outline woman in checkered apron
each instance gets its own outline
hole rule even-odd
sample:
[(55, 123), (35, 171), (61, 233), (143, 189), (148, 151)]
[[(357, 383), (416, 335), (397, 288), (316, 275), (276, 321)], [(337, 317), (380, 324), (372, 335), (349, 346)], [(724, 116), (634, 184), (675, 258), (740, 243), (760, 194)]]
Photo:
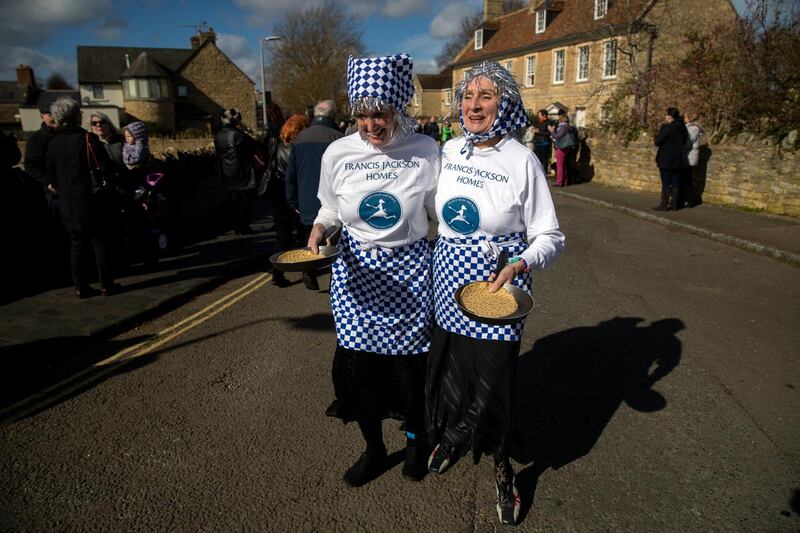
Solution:
[(424, 440), (424, 385), (432, 319), (431, 253), (427, 238), (433, 207), (440, 158), (437, 144), (431, 138), (411, 132), (415, 122), (403, 113), (413, 93), (412, 60), (407, 54), (348, 60), (348, 89), (351, 108), (359, 130), (330, 144), (322, 158), (319, 189), (320, 209), (309, 238), (309, 246), (315, 252), (327, 227), (341, 226), (340, 253), (332, 268), (331, 299), (338, 342), (331, 371), (336, 399), (327, 410), (327, 415), (358, 423), (367, 449), (344, 474), (344, 481), (351, 486), (362, 486), (385, 471), (387, 454), (382, 435), (383, 418), (405, 420), (407, 443), (403, 476), (417, 481), (426, 475), (429, 449)]
[[(529, 122), (522, 105), (518, 86), (512, 75), (496, 63), (483, 63), (469, 71), (456, 89), (454, 108), (460, 115), (463, 135), (444, 145), (435, 205), (440, 227), (434, 253), (435, 324), (433, 329), (426, 386), (426, 419), (429, 442), (437, 444), (429, 459), (430, 471), (441, 473), (459, 456), (471, 451), (475, 464), (484, 453), (494, 456), (498, 516), (502, 523), (515, 523), (519, 513), (519, 499), (509, 458), (516, 365), (524, 323), (503, 326), (489, 325), (470, 320), (458, 310), (452, 295), (459, 286), (476, 280), (493, 280), (492, 290), (498, 290), (506, 281), (531, 292), (531, 270), (541, 270), (551, 263), (565, 245), (540, 162), (519, 140)], [(495, 279), (493, 272), (498, 256), (504, 250), (512, 258)]]

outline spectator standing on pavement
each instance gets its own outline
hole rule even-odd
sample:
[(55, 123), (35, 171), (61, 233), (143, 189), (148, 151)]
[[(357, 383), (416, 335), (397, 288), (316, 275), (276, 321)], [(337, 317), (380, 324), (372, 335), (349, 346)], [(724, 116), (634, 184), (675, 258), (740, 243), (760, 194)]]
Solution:
[(77, 297), (84, 298), (97, 293), (91, 286), (84, 271), (84, 264), (90, 256), (89, 246), (93, 246), (97, 271), (103, 295), (110, 295), (120, 287), (114, 282), (111, 244), (115, 236), (117, 209), (116, 193), (110, 189), (99, 189), (89, 172), (99, 167), (107, 176), (112, 164), (98, 137), (85, 131), (81, 126), (81, 111), (78, 103), (70, 98), (61, 98), (51, 105), (51, 112), (57, 125), (56, 134), (50, 142), (48, 148), (46, 170), (49, 190), (59, 193), (63, 226), (70, 233), (72, 275)]
[(350, 105), (360, 131), (332, 142), (322, 157), (318, 197), (322, 203), (307, 243), (315, 253), (327, 228), (341, 227), (340, 252), (332, 268), (330, 298), (336, 325), (337, 345), (331, 370), (336, 398), (325, 413), (348, 422), (357, 421), (367, 449), (345, 473), (343, 480), (350, 486), (361, 486), (383, 473), (388, 467), (382, 427), (383, 418), (405, 419), (406, 449), (403, 476), (416, 481), (425, 476), (428, 447), (424, 437), (424, 381), (432, 315), (431, 255), (427, 237), (439, 164), (439, 146), (428, 137), (413, 133), (414, 122), (404, 113), (413, 94), (412, 59), (406, 53), (391, 56), (349, 59), (347, 76)]
[[(484, 62), (469, 70), (456, 89), (453, 107), (459, 111), (463, 135), (444, 146), (435, 202), (440, 224), (434, 254), (435, 324), (433, 328), (426, 385), (426, 422), (430, 442), (437, 444), (428, 461), (430, 471), (442, 474), (456, 457), (470, 451), (476, 464), (484, 454), (493, 456), (498, 517), (503, 524), (516, 523), (521, 508), (509, 455), (513, 429), (516, 368), (524, 322), (510, 325), (489, 325), (470, 320), (457, 307), (452, 296), (458, 287), (477, 280), (493, 280), (494, 292), (507, 282), (531, 292), (531, 269), (542, 270), (562, 251), (564, 244), (543, 170), (534, 155), (517, 141), (530, 122), (522, 105), (519, 86), (512, 74), (495, 62)], [(493, 272), (501, 251), (512, 257), (495, 280)], [(462, 175), (478, 176), (479, 172), (495, 178), (481, 180), (479, 189)]]
[(92, 133), (96, 135), (103, 145), (110, 159), (113, 166), (113, 171), (119, 174), (124, 174), (124, 165), (122, 155), (122, 149), (124, 142), (124, 138), (118, 131), (106, 113), (95, 111), (90, 116), (90, 124)]
[(700, 167), (700, 149), (701, 141), (705, 134), (705, 130), (698, 122), (700, 117), (697, 112), (689, 112), (686, 116), (688, 122), (686, 126), (688, 137), (686, 146), (688, 167), (687, 172), (687, 178), (685, 186), (686, 196), (686, 206), (693, 207), (702, 204), (702, 194), (704, 185)]
[(441, 138), (441, 143), (442, 145), (455, 136), (455, 133), (449, 120), (445, 120), (442, 125)]
[(232, 108), (224, 111), (221, 116), (222, 127), (215, 136), (214, 143), (223, 182), (228, 192), (228, 208), (229, 218), (233, 223), (235, 235), (248, 235), (253, 233), (250, 223), (250, 214), (255, 191), (255, 175), (253, 169), (253, 157), (258, 147), (258, 143), (241, 129), (241, 113), (237, 110)]
[(550, 119), (546, 109), (539, 109), (537, 113), (537, 119), (536, 123), (532, 125), (531, 129), (533, 133), (533, 150), (542, 165), (546, 176), (550, 170), (551, 146), (551, 139), (549, 127), (556, 124)]
[[(308, 239), (302, 232), (298, 214), (288, 203), (286, 193), (286, 178), (290, 155), (293, 145), (298, 135), (308, 127), (309, 122), (305, 115), (293, 114), (285, 121), (279, 133), (278, 143), (274, 145), (274, 151), (270, 154), (266, 169), (268, 181), (265, 197), (269, 204), (275, 226), (277, 241), (273, 251), (282, 252), (293, 248), (296, 241)], [(289, 286), (289, 283), (282, 271), (274, 270), (272, 284), (281, 287)]]
[(25, 150), (24, 163), (26, 173), (41, 184), (43, 190), (46, 190), (46, 156), (48, 144), (55, 134), (55, 123), (50, 112), (49, 104), (43, 105), (39, 108), (40, 116), (42, 121), (39, 129), (28, 137)]
[(688, 164), (686, 158), (685, 147), (689, 138), (687, 129), (677, 108), (668, 107), (665, 114), (665, 122), (661, 127), (653, 142), (658, 148), (656, 156), (656, 163), (659, 170), (662, 183), (661, 198), (659, 205), (653, 208), (660, 211), (669, 210), (677, 210), (682, 207), (681, 190), (681, 177)]
[(548, 127), (556, 148), (556, 186), (561, 187), (565, 187), (573, 181), (574, 177), (571, 175), (573, 171), (571, 163), (577, 147), (578, 138), (576, 129), (570, 124), (566, 112), (560, 109), (558, 117), (558, 123), (557, 128), (550, 124)]
[(432, 116), (428, 125), (428, 135), (432, 138), (438, 143), (440, 142), (440, 130), (435, 116)]
[[(286, 199), (289, 205), (299, 216), (304, 231), (303, 242), (307, 241), (320, 207), (318, 195), (321, 159), (329, 144), (344, 136), (333, 126), (336, 107), (333, 100), (321, 100), (314, 108), (314, 118), (310, 127), (299, 133), (289, 155), (286, 173)], [(315, 273), (307, 272), (302, 275), (306, 287), (310, 290), (318, 290), (319, 286)]]

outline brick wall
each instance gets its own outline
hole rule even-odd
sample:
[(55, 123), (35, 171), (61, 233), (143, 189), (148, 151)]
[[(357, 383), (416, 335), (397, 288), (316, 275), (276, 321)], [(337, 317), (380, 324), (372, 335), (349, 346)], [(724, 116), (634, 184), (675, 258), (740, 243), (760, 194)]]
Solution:
[[(791, 216), (800, 218), (800, 152), (784, 152), (773, 146), (767, 146), (758, 139), (738, 137), (722, 144), (708, 145), (704, 151), (706, 183), (702, 201), (709, 203), (763, 210), (770, 213)], [(654, 192), (654, 199), (660, 190), (659, 172), (654, 162), (656, 151), (649, 136), (625, 146), (619, 140), (609, 137), (594, 137), (587, 140), (589, 152), (582, 164), (583, 172), (591, 176), (592, 181), (603, 185), (639, 191)]]

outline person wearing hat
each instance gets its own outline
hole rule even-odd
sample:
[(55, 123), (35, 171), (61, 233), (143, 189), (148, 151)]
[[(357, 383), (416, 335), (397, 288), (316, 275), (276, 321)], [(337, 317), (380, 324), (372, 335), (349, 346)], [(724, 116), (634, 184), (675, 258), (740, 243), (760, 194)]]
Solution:
[(41, 121), (40, 128), (29, 136), (26, 145), (24, 159), (25, 171), (45, 188), (47, 183), (46, 172), (46, 154), (49, 143), (55, 134), (55, 122), (52, 117), (50, 110), (50, 104), (40, 103), (39, 110)]
[(318, 195), (321, 205), (307, 243), (315, 253), (327, 229), (341, 227), (340, 252), (332, 268), (330, 296), (336, 328), (337, 342), (332, 369), (335, 399), (325, 414), (348, 422), (357, 421), (367, 449), (342, 477), (349, 486), (361, 486), (382, 474), (387, 469), (387, 451), (383, 441), (382, 422), (384, 418), (404, 419), (407, 445), (402, 473), (407, 479), (420, 480), (426, 473), (427, 444), (424, 435), (424, 383), (432, 317), (431, 255), (427, 238), (439, 165), (439, 147), (432, 138), (413, 132), (414, 121), (404, 113), (413, 94), (412, 57), (402, 54), (382, 57), (349, 59), (347, 77), (351, 112), (357, 123), (357, 132), (332, 142), (322, 156)]
[[(522, 104), (518, 83), (508, 71), (495, 62), (484, 62), (469, 70), (456, 88), (452, 114), (459, 113), (463, 134), (444, 145), (435, 203), (439, 223), (433, 263), (435, 322), (432, 333), (426, 389), (426, 419), (429, 442), (436, 444), (428, 463), (430, 471), (442, 474), (456, 458), (470, 451), (475, 464), (484, 454), (493, 456), (498, 517), (503, 525), (517, 522), (520, 502), (509, 457), (512, 428), (516, 367), (524, 321), (506, 325), (492, 325), (469, 319), (458, 308), (452, 295), (459, 287), (470, 282), (490, 280), (492, 293), (508, 282), (531, 293), (531, 270), (543, 270), (565, 246), (542, 167), (536, 156), (519, 142), (529, 121)], [(495, 278), (494, 272), (501, 253), (511, 258)]]
[(233, 223), (235, 235), (248, 235), (254, 233), (250, 225), (250, 214), (252, 203), (255, 193), (255, 176), (253, 170), (253, 157), (258, 147), (258, 143), (241, 128), (242, 115), (238, 110), (231, 108), (222, 112), (220, 119), (222, 127), (214, 137), (214, 143), (219, 165), (219, 171), (225, 187), (228, 191), (229, 215)]

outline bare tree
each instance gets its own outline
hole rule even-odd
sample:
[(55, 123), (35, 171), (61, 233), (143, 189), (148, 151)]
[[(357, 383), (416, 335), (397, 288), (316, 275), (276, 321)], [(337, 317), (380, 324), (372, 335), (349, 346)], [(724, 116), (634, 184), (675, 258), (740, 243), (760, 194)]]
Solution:
[(275, 101), (287, 112), (305, 112), (308, 107), (320, 99), (332, 98), (340, 102), (346, 101), (346, 63), (349, 55), (362, 55), (364, 51), (360, 30), (354, 27), (353, 20), (346, 16), (346, 11), (338, 0), (326, 0), (319, 6), (293, 10), (287, 14), (286, 19), (275, 27), (275, 33), (282, 38), (275, 47), (268, 67)]
[(66, 80), (63, 75), (57, 72), (54, 72), (46, 79), (45, 86), (47, 90), (72, 90), (74, 89)]

